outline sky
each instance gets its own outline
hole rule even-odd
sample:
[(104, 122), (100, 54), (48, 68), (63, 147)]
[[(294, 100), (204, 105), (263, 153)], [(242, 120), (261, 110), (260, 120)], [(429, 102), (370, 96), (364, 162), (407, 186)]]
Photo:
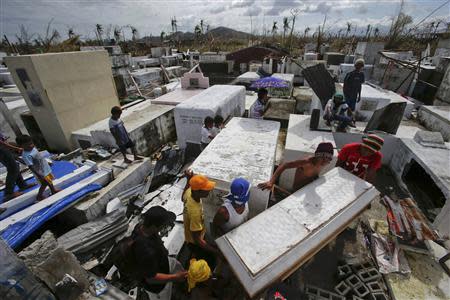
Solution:
[[(167, 33), (171, 31), (171, 18), (176, 17), (179, 31), (192, 31), (202, 18), (211, 28), (223, 26), (247, 32), (262, 33), (263, 29), (270, 30), (274, 21), (278, 22), (279, 33), (282, 32), (283, 17), (290, 17), (294, 8), (298, 14), (294, 28), (295, 32), (303, 33), (306, 27), (311, 27), (310, 34), (323, 22), (325, 14), (327, 18), (326, 24), (328, 31), (346, 27), (346, 23), (350, 22), (359, 34), (369, 24), (382, 30), (388, 28), (393, 16), (399, 12), (400, 1), (396, 0), (269, 0), (142, 0), (0, 0), (0, 32), (2, 37), (5, 33), (12, 41), (19, 30), (19, 25), (24, 25), (30, 34), (44, 35), (48, 22), (52, 20), (52, 26), (59, 31), (63, 38), (67, 37), (68, 28), (73, 28), (74, 32), (81, 35), (83, 39), (95, 38), (95, 24), (102, 24), (105, 29), (110, 25), (120, 27), (126, 38), (131, 38), (130, 26), (137, 28), (140, 36), (159, 36), (162, 30)], [(412, 16), (416, 24), (435, 9), (449, 0), (405, 0), (404, 12)], [(450, 22), (450, 3), (448, 3), (426, 20), (441, 19)]]

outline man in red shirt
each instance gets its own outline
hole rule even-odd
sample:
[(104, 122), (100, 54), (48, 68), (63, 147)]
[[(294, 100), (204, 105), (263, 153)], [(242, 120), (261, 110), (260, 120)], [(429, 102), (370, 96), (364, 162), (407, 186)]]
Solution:
[(351, 143), (344, 146), (338, 154), (338, 160), (336, 166), (343, 168), (355, 175), (369, 182), (374, 183), (377, 170), (381, 168), (382, 156), (380, 150), (383, 145), (384, 141), (382, 138), (374, 134), (370, 134), (363, 138), (361, 143)]

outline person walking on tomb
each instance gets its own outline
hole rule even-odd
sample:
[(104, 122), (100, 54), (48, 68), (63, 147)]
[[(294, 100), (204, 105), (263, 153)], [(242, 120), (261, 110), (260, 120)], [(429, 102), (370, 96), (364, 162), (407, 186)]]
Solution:
[(258, 184), (258, 187), (263, 190), (273, 190), (279, 176), (287, 169), (295, 169), (294, 183), (293, 185), (292, 192), (296, 191), (318, 178), (320, 173), (332, 160), (334, 151), (332, 143), (324, 142), (318, 145), (316, 149), (313, 157), (308, 157), (301, 159), (284, 163), (280, 165), (272, 176), (270, 181)]
[(202, 128), (201, 129), (201, 150), (203, 151), (206, 147), (212, 140), (215, 136), (213, 127), (214, 125), (214, 120), (212, 117), (208, 116), (204, 119), (204, 124)]
[(59, 189), (55, 188), (53, 184), (54, 176), (50, 167), (47, 161), (40, 153), (35, 146), (30, 136), (26, 135), (23, 135), (16, 138), (16, 141), (19, 146), (23, 148), (22, 157), (23, 161), (29, 168), (33, 173), (36, 179), (41, 185), (38, 191), (37, 200), (38, 202), (45, 198), (44, 193), (47, 186), (53, 195), (60, 191)]
[(268, 97), (268, 93), (267, 89), (263, 88), (262, 88), (258, 90), (258, 97), (254, 104), (250, 107), (249, 112), (249, 118), (258, 119), (263, 119), (264, 114), (267, 109)]
[(214, 269), (216, 262), (216, 256), (219, 255), (219, 251), (205, 240), (206, 228), (204, 221), (204, 217), (202, 199), (206, 198), (215, 187), (215, 182), (211, 181), (204, 175), (192, 175), (192, 176), (189, 180), (188, 186), (183, 195), (184, 208), (183, 217), (185, 240), (194, 257), (198, 259), (205, 259), (210, 267)]
[(114, 106), (111, 110), (111, 116), (109, 120), (109, 127), (110, 131), (114, 138), (118, 147), (124, 158), (124, 163), (131, 163), (132, 161), (127, 158), (127, 149), (131, 149), (132, 153), (134, 156), (134, 160), (142, 160), (142, 158), (137, 155), (135, 144), (131, 139), (125, 127), (123, 122), (120, 118), (122, 113), (122, 109), (118, 106)]
[(251, 187), (249, 182), (243, 178), (236, 178), (231, 182), (230, 193), (226, 197), (224, 204), (217, 211), (213, 220), (213, 230), (217, 237), (218, 237), (230, 231), (248, 220), (249, 210), (248, 203), (250, 196), (250, 189)]
[(352, 116), (352, 111), (349, 107), (347, 103), (345, 102), (343, 94), (337, 92), (333, 97), (333, 98), (328, 101), (325, 107), (323, 117), (326, 122), (327, 126), (332, 126), (331, 121), (337, 121), (338, 125), (337, 130), (344, 133), (348, 125), (354, 127)]
[(354, 70), (350, 72), (346, 75), (344, 80), (343, 89), (345, 100), (352, 111), (354, 112), (356, 107), (356, 103), (361, 100), (361, 95), (362, 85), (365, 81), (365, 77), (363, 72), (364, 64), (364, 59), (357, 59), (354, 64), (355, 68)]
[(382, 162), (382, 155), (380, 151), (385, 141), (380, 137), (374, 134), (370, 134), (362, 138), (362, 143), (354, 143), (346, 144), (339, 152), (336, 166), (341, 167), (355, 175), (371, 183), (374, 183), (377, 170), (381, 168)]
[[(23, 191), (35, 185), (27, 184), (21, 175), (19, 165), (16, 160), (14, 154), (15, 153), (20, 155), (22, 153), (23, 149), (15, 146), (7, 142), (7, 138), (0, 132), (0, 163), (6, 168), (7, 172), (4, 194), (5, 196), (5, 201), (8, 201), (23, 194), (22, 190)], [(14, 191), (16, 183), (19, 188), (19, 191)]]

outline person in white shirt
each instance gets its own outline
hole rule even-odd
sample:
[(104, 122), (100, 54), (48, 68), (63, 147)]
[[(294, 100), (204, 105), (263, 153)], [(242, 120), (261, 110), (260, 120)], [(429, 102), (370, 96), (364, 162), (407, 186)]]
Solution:
[(263, 88), (258, 90), (258, 98), (252, 106), (250, 107), (249, 112), (249, 118), (258, 119), (263, 119), (264, 114), (267, 108), (266, 105), (268, 101), (268, 91)]
[(330, 99), (325, 106), (323, 118), (326, 120), (328, 126), (331, 126), (331, 121), (338, 121), (338, 131), (345, 131), (347, 126), (354, 126), (352, 116), (352, 110), (345, 101), (343, 95), (337, 92), (333, 97), (333, 99)]
[(222, 116), (218, 115), (217, 114), (214, 118), (214, 128), (213, 126), (212, 131), (214, 138), (224, 127), (224, 120)]
[(248, 202), (250, 195), (250, 184), (245, 178), (236, 178), (231, 182), (230, 194), (226, 196), (225, 202), (218, 210), (213, 220), (213, 226), (214, 232), (218, 237), (232, 230), (243, 223), (248, 220), (249, 211)]
[(213, 126), (214, 122), (213, 118), (208, 116), (209, 117), (206, 117), (204, 121), (204, 125), (201, 130), (201, 146), (202, 150), (209, 144), (214, 137), (215, 135), (214, 136)]

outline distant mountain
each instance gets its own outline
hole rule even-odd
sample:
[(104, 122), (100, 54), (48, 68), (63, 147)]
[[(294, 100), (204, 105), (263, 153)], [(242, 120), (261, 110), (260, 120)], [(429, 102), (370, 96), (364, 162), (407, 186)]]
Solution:
[[(223, 39), (240, 39), (238, 40), (248, 39), (250, 36), (250, 34), (244, 32), (221, 26), (216, 28), (211, 29), (207, 34), (212, 34), (214, 38)], [(168, 40), (173, 39), (182, 41), (193, 40), (195, 39), (195, 34), (191, 32), (183, 32), (179, 31), (170, 35), (166, 35), (163, 39)], [(147, 41), (158, 43), (161, 41), (160, 36), (152, 36), (150, 37), (144, 37), (140, 40), (144, 42)]]
[(240, 31), (225, 27), (219, 27), (212, 29), (208, 32), (214, 35), (213, 36), (218, 38), (237, 39), (248, 39), (250, 36), (250, 34)]

